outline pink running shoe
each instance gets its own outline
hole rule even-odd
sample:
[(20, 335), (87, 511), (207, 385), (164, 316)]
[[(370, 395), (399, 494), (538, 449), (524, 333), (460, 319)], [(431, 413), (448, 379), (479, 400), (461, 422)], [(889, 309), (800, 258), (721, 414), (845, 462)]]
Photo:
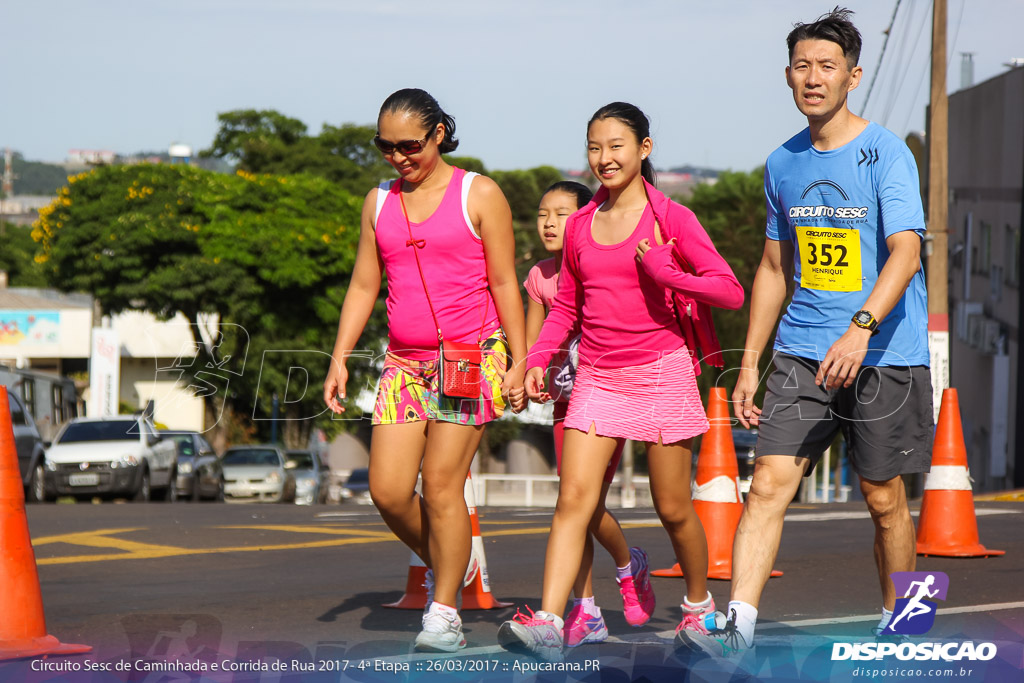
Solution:
[(624, 610), (624, 617), (631, 626), (638, 627), (647, 623), (652, 616), (655, 606), (655, 595), (651, 586), (647, 553), (638, 547), (632, 547), (630, 551), (631, 559), (631, 576), (618, 581), (620, 592), (623, 598)]
[(581, 604), (573, 607), (566, 619), (563, 631), (564, 646), (573, 647), (588, 643), (599, 643), (607, 639), (609, 634), (603, 616), (594, 616), (584, 611)]

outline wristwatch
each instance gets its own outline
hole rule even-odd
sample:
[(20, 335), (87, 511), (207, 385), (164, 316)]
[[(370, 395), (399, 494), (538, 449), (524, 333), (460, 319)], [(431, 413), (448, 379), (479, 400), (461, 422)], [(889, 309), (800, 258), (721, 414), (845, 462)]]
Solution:
[(866, 310), (859, 310), (852, 318), (852, 322), (859, 327), (871, 331), (872, 335), (873, 336), (878, 333), (878, 322), (873, 315), (873, 314)]

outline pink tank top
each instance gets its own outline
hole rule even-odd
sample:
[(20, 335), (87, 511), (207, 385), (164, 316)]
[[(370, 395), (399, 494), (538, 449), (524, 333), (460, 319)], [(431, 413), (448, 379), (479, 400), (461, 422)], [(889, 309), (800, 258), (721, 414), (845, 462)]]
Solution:
[[(455, 167), (451, 179), (440, 204), (433, 214), (423, 222), (411, 222), (412, 236), (424, 246), (418, 250), (420, 262), (441, 331), (445, 338), (459, 342), (476, 342), (482, 334), (485, 339), (497, 329), (499, 322), (488, 284), (483, 242), (475, 233), (466, 208), (470, 183), (475, 175)], [(435, 360), (438, 352), (437, 332), (409, 238), (409, 230), (398, 193), (399, 182), (383, 183), (378, 190), (377, 215), (375, 223), (376, 241), (384, 264), (388, 285), (386, 305), (389, 325), (389, 352), (411, 360)]]

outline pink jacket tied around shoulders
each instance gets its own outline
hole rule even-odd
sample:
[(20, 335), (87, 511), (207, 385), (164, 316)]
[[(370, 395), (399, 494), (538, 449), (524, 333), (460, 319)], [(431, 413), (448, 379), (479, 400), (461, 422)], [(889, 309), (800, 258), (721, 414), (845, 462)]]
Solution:
[[(665, 244), (652, 246), (642, 260), (643, 267), (654, 280), (673, 293), (680, 326), (693, 361), (695, 374), (700, 374), (700, 360), (719, 368), (725, 366), (711, 314), (711, 306), (734, 310), (743, 306), (744, 292), (729, 265), (716, 250), (711, 240), (691, 210), (675, 202), (644, 180), (646, 192)], [(568, 218), (565, 229), (563, 251), (565, 265), (575, 276), (579, 269), (573, 244), (581, 227), (591, 225), (593, 213), (608, 199), (609, 191), (602, 186), (588, 204)]]

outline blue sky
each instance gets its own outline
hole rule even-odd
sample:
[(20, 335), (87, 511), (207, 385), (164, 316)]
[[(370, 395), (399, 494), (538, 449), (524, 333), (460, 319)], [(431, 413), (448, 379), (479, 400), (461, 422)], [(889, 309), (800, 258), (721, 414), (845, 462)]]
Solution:
[[(396, 0), (148, 0), (144, 1), (2, 0), (0, 12), (6, 63), (0, 115), (0, 146), (9, 146), (34, 160), (63, 160), (70, 148), (109, 149), (120, 153), (164, 149), (175, 141), (206, 148), (216, 132), (218, 112), (246, 108), (271, 108), (304, 121), (315, 134), (323, 123), (373, 123), (381, 101), (397, 88), (412, 86), (428, 89), (457, 120), (461, 154), (480, 157), (489, 168), (525, 168), (547, 163), (564, 168), (583, 168), (585, 123), (596, 108), (616, 99), (634, 102), (651, 117), (657, 168), (689, 163), (744, 171), (757, 167), (774, 148), (804, 126), (784, 82), (785, 38), (794, 21), (812, 21), (836, 1), (778, 0), (633, 0), (553, 0), (400, 2)], [(900, 135), (924, 128), (931, 18), (930, 0), (903, 0), (867, 114)], [(976, 83), (1005, 71), (1004, 62), (1024, 55), (1024, 3), (1020, 0), (949, 0), (950, 91), (960, 89), (960, 51), (974, 52)], [(851, 98), (853, 111), (861, 110), (897, 0), (848, 1), (864, 39), (864, 82)]]

